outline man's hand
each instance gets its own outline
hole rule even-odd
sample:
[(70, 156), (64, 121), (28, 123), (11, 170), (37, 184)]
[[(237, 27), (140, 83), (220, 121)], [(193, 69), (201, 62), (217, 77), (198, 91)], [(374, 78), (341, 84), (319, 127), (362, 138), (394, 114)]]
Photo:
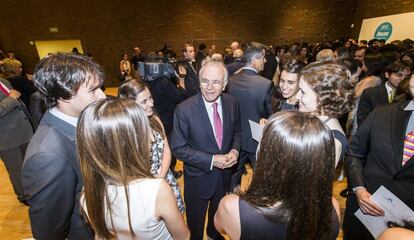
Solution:
[(10, 95), (9, 96), (15, 99), (18, 99), (21, 95), (21, 93), (15, 90), (11, 90)]
[(237, 163), (237, 161), (239, 154), (236, 150), (232, 149), (226, 156), (227, 156), (227, 160), (225, 165), (224, 168), (229, 168), (233, 166)]
[(225, 155), (214, 155), (213, 160), (213, 166), (217, 168), (223, 169), (225, 167), (227, 160), (227, 156)]
[(265, 124), (269, 121), (267, 119), (264, 118), (260, 119), (259, 124), (259, 125), (264, 126), (265, 126)]
[(180, 87), (184, 89), (185, 89), (185, 79), (187, 72), (186, 74), (186, 70), (184, 66), (180, 65), (178, 67), (178, 75), (177, 73), (178, 81), (178, 86), (176, 87)]
[(359, 206), (360, 206), (361, 210), (364, 214), (366, 214), (374, 216), (383, 216), (384, 214), (384, 210), (374, 202), (371, 199), (370, 201), (371, 194), (364, 188), (363, 188), (356, 190), (355, 193), (357, 197)]

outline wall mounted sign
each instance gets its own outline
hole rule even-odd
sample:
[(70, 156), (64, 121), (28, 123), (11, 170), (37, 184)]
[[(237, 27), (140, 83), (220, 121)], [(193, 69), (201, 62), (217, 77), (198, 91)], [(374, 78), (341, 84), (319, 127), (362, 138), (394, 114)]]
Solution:
[(385, 22), (381, 24), (380, 24), (376, 30), (374, 35), (373, 38), (378, 39), (384, 39), (386, 42), (391, 37), (393, 28), (391, 23), (389, 22)]

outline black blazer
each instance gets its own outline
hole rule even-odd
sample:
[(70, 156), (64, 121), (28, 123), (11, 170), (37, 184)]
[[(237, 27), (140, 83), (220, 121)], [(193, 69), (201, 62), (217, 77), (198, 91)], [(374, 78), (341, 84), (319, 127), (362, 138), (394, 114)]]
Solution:
[(185, 82), (185, 87), (186, 95), (188, 96), (192, 96), (200, 92), (200, 87), (199, 78), (194, 66), (192, 66), (192, 64), (188, 62), (185, 65), (186, 73)]
[(22, 168), (22, 184), (27, 201), (30, 206), (29, 213), (33, 237), (36, 239), (49, 240), (70, 239), (94, 239), (92, 232), (84, 219), (80, 213), (79, 199), (82, 191), (83, 183), (77, 158), (75, 140), (76, 128), (68, 123), (56, 117), (49, 112), (46, 112), (40, 124), (27, 149), (24, 162)]
[(26, 106), (28, 109), (29, 107), (29, 101), (30, 97), (33, 93), (37, 91), (36, 87), (34, 85), (33, 81), (28, 80), (25, 76), (16, 76), (9, 79), (8, 79), (10, 82), (13, 88), (21, 93), (21, 97), (20, 98)]
[(412, 209), (414, 209), (414, 159), (412, 158), (402, 167), (403, 146), (403, 142), (405, 138), (405, 133), (408, 122), (412, 112), (403, 110), (410, 101), (377, 107), (366, 119), (358, 129), (351, 142), (349, 150), (346, 155), (346, 165), (348, 177), (348, 185), (352, 188), (358, 186), (364, 186), (372, 195), (382, 184), (408, 205)]
[(207, 57), (206, 56), (203, 52), (199, 51), (198, 51), (195, 57), (195, 63), (196, 67), (195, 68), (197, 72), (197, 74), (200, 70), (201, 69), (203, 60)]
[(154, 107), (162, 122), (164, 126), (166, 134), (168, 135), (171, 133), (173, 126), (173, 119), (174, 111), (177, 105), (186, 99), (185, 90), (181, 88), (176, 87), (173, 82), (169, 79), (165, 77), (161, 77), (153, 81), (148, 82), (149, 87), (151, 92), (151, 94), (154, 100)]
[(230, 78), (227, 88), (227, 93), (235, 97), (239, 100), (241, 116), (242, 136), (242, 150), (253, 153), (255, 153), (258, 145), (256, 141), (252, 139), (250, 127), (248, 120), (251, 120), (257, 122), (262, 118), (268, 118), (272, 113), (272, 105), (273, 83), (267, 79), (261, 76), (256, 74), (256, 72), (247, 69), (243, 69), (237, 74)]
[(264, 64), (264, 68), (261, 75), (266, 78), (272, 81), (275, 73), (276, 72), (278, 63), (274, 54), (267, 52), (265, 55), (266, 63)]
[(226, 65), (229, 75), (229, 77), (233, 76), (235, 72), (239, 70), (241, 68), (245, 66), (245, 62), (240, 59), (235, 59), (235, 61)]
[(210, 198), (214, 193), (220, 179), (228, 181), (224, 184), (230, 186), (231, 175), (232, 169), (226, 169), (222, 170), (214, 167), (210, 170), (213, 155), (218, 154), (226, 154), (232, 149), (239, 151), (241, 143), (240, 120), (239, 108), (237, 99), (224, 93), (221, 96), (222, 103), (223, 137), (223, 141), (221, 151), (217, 145), (212, 126), (209, 120), (207, 111), (201, 94), (198, 94), (186, 100), (177, 106), (174, 115), (174, 127), (171, 140), (171, 148), (175, 156), (184, 162), (184, 177), (186, 192), (190, 192), (201, 197)]
[(362, 93), (358, 107), (357, 114), (357, 122), (358, 126), (360, 126), (369, 113), (373, 111), (377, 106), (381, 105), (385, 105), (389, 103), (388, 100), (388, 94), (384, 84), (381, 84), (381, 85), (374, 87), (366, 89)]

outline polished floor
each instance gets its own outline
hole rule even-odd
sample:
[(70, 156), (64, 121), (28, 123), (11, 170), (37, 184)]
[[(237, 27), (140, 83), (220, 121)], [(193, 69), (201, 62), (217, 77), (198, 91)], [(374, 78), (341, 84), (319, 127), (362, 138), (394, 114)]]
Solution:
[[(28, 209), (29, 208), (18, 202), (16, 198), (11, 185), (5, 168), (2, 162), (0, 162), (0, 236), (0, 240), (26, 239), (31, 238), (30, 222), (28, 216)], [(341, 211), (342, 217), (345, 204), (345, 199), (339, 196), (339, 191), (343, 189), (347, 183), (338, 181), (334, 183), (334, 196), (339, 200), (341, 207)], [(242, 185), (244, 187), (248, 185), (251, 177), (251, 169), (248, 169), (248, 174), (243, 176)], [(179, 185), (182, 191), (183, 183), (183, 178), (179, 178)], [(176, 169), (181, 169), (183, 165), (179, 161)], [(342, 240), (342, 234), (340, 234), (338, 239)]]

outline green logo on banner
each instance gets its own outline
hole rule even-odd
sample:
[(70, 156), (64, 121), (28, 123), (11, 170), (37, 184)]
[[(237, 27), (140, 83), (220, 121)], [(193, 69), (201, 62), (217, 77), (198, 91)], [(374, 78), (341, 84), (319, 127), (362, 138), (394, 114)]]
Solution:
[(381, 24), (380, 24), (376, 30), (374, 36), (375, 39), (384, 39), (386, 42), (389, 39), (392, 33), (393, 28), (390, 22), (385, 22)]

